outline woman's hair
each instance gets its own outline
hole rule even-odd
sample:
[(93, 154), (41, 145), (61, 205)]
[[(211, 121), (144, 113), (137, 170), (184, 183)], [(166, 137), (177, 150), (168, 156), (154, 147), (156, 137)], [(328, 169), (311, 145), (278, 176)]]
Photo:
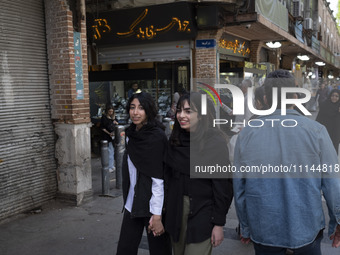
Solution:
[(180, 146), (181, 144), (179, 137), (181, 132), (185, 132), (181, 128), (177, 118), (177, 112), (183, 108), (186, 101), (190, 106), (191, 110), (197, 112), (197, 118), (199, 119), (199, 123), (193, 135), (195, 140), (200, 141), (200, 140), (212, 125), (215, 112), (214, 106), (210, 100), (207, 100), (207, 114), (202, 116), (201, 101), (201, 94), (197, 92), (192, 92), (190, 93), (186, 93), (181, 96), (178, 101), (176, 111), (174, 127), (170, 137), (170, 144), (176, 146)]
[(115, 110), (113, 105), (111, 103), (107, 103), (105, 107), (105, 113), (107, 114), (109, 110), (113, 109), (111, 110), (113, 110), (113, 114), (115, 114)]
[(186, 93), (182, 95), (178, 100), (176, 107), (173, 130), (172, 131), (170, 138), (169, 138), (171, 146), (172, 145), (177, 146), (181, 145), (180, 139), (179, 138), (181, 131), (182, 131), (179, 123), (177, 118), (177, 114), (178, 110), (184, 107), (185, 102), (188, 102), (189, 106), (190, 104), (190, 94), (188, 93)]
[[(131, 102), (135, 99), (138, 99), (139, 102), (143, 108), (146, 114), (147, 118), (147, 123), (152, 125), (162, 127), (160, 128), (164, 129), (164, 127), (157, 119), (157, 108), (154, 100), (151, 95), (145, 92), (139, 92), (141, 93), (136, 93), (131, 96), (126, 106), (126, 110), (128, 114), (129, 114)], [(128, 120), (129, 118), (131, 116), (128, 116)], [(130, 125), (134, 125), (133, 123)]]

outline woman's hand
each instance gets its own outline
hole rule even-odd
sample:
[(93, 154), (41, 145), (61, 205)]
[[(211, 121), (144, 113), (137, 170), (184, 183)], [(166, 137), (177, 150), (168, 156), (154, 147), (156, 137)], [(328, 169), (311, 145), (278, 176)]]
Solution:
[(221, 244), (224, 238), (223, 227), (221, 226), (214, 226), (213, 230), (212, 231), (211, 239), (211, 243), (213, 247), (216, 247)]
[(249, 238), (242, 237), (242, 235), (239, 237), (241, 238), (241, 242), (244, 244), (249, 244), (251, 241), (251, 239)]
[(148, 230), (151, 231), (152, 231), (154, 236), (159, 236), (165, 232), (161, 219), (161, 215), (152, 215), (149, 222)]

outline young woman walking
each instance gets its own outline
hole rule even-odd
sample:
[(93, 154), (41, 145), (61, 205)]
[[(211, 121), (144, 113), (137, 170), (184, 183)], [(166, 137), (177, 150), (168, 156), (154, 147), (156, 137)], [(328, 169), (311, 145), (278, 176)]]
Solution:
[(117, 255), (136, 255), (138, 251), (138, 247), (140, 243), (144, 229), (147, 229), (147, 236), (150, 254), (155, 255), (171, 254), (171, 247), (170, 240), (164, 232), (162, 220), (162, 213), (164, 197), (164, 183), (163, 179), (164, 167), (164, 157), (167, 141), (166, 135), (163, 130), (162, 124), (156, 120), (157, 110), (154, 101), (150, 95), (144, 92), (140, 92), (132, 95), (127, 104), (127, 111), (132, 122), (126, 131), (126, 153), (123, 160), (122, 181), (124, 205), (124, 214), (117, 251)]
[[(212, 251), (212, 247), (218, 246), (223, 240), (223, 227), (225, 223), (227, 213), (233, 196), (231, 179), (224, 179), (190, 178), (190, 163), (197, 159), (201, 163), (229, 165), (227, 143), (224, 136), (216, 129), (211, 127), (212, 119), (212, 114), (208, 103), (208, 111), (207, 115), (201, 115), (201, 94), (192, 92), (194, 93), (183, 95), (178, 102), (174, 128), (170, 138), (166, 160), (167, 168), (166, 172), (167, 198), (165, 219), (165, 229), (170, 234), (173, 248), (174, 255), (210, 255)], [(217, 151), (213, 148), (219, 148)], [(190, 152), (190, 145), (192, 148)]]

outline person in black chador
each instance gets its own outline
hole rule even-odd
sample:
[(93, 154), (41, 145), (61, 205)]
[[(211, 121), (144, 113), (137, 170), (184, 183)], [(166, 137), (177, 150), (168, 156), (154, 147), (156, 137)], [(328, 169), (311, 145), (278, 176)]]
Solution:
[(171, 255), (171, 247), (170, 240), (167, 234), (164, 234), (164, 229), (162, 221), (162, 215), (164, 196), (164, 186), (163, 182), (164, 166), (164, 156), (166, 148), (167, 140), (162, 124), (156, 120), (157, 110), (154, 102), (151, 96), (144, 92), (132, 94), (127, 105), (127, 111), (132, 122), (126, 131), (126, 151), (123, 162), (122, 178), (122, 182), (124, 205), (124, 214), (117, 251), (117, 255), (136, 255), (142, 236), (144, 228), (146, 228), (150, 254), (153, 255)]
[[(184, 94), (178, 101), (174, 128), (170, 138), (166, 160), (167, 167), (165, 180), (166, 186), (165, 228), (171, 237), (174, 255), (195, 255), (193, 254), (208, 255), (212, 253), (212, 247), (218, 246), (223, 240), (223, 227), (225, 223), (227, 213), (233, 197), (232, 187), (232, 183), (230, 179), (208, 179), (199, 178), (195, 179), (190, 177), (190, 161), (202, 158), (201, 163), (229, 165), (227, 144), (224, 135), (216, 129), (209, 127), (212, 119), (210, 114), (202, 116), (200, 106), (201, 94), (193, 92), (190, 94)], [(191, 138), (195, 143), (190, 154), (190, 147)], [(221, 148), (217, 151), (213, 148)]]
[(338, 149), (340, 141), (340, 102), (339, 98), (340, 94), (340, 90), (336, 89), (335, 89), (331, 91), (329, 98), (320, 105), (320, 109), (318, 114), (316, 120), (317, 121), (322, 124), (326, 127), (335, 148), (338, 154)]

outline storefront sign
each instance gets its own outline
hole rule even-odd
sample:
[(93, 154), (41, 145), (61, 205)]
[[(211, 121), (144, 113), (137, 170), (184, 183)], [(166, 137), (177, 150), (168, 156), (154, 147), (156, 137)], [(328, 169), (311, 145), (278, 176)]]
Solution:
[(138, 8), (127, 9), (101, 13), (98, 14), (98, 18), (89, 19), (88, 22), (91, 27), (89, 31), (93, 31), (92, 39), (96, 44), (101, 45), (108, 44), (113, 45), (131, 43), (153, 41), (151, 42), (162, 41), (168, 41), (192, 39), (196, 36), (196, 29), (193, 22), (193, 7), (188, 3), (178, 3), (174, 4), (169, 4)]
[(214, 39), (199, 39), (201, 40), (196, 40), (196, 48), (214, 48), (216, 45), (216, 40)]
[(231, 36), (226, 36), (228, 37), (224, 37), (219, 40), (219, 49), (220, 53), (227, 55), (237, 56), (240, 57), (245, 57), (243, 58), (249, 57), (250, 51), (249, 47), (249, 43), (243, 39), (236, 38)]

